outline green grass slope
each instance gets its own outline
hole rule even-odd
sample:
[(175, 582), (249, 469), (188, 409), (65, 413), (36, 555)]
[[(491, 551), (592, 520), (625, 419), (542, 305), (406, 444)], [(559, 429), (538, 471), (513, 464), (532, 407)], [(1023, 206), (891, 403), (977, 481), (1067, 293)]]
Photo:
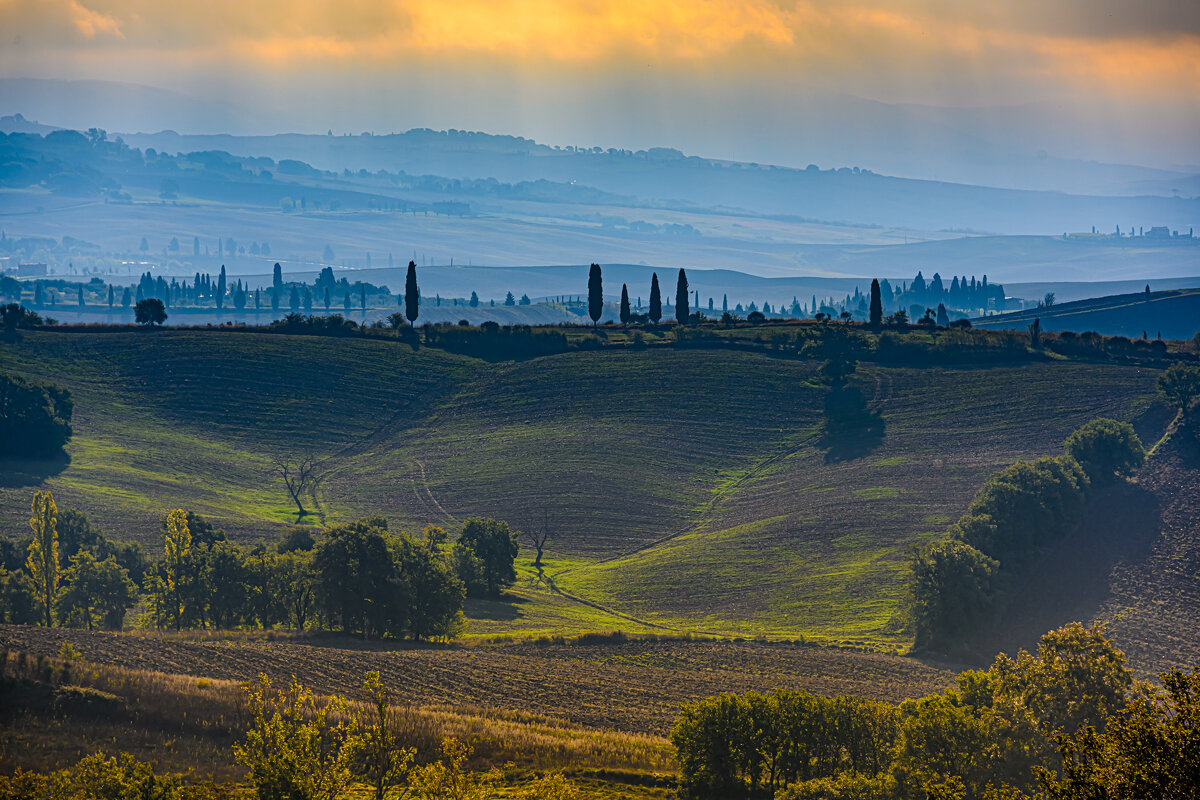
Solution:
[(111, 534), (137, 538), (157, 553), (160, 518), (170, 507), (194, 508), (243, 539), (267, 534), (292, 518), (288, 498), (270, 471), (272, 456), (312, 450), (326, 474), (318, 493), (321, 518), (330, 523), (377, 511), (410, 531), (432, 522), (451, 528), (471, 515), (494, 515), (522, 528), (547, 526), (554, 532), (543, 575), (531, 570), (529, 548), (521, 552), (521, 579), (506, 602), (472, 602), (470, 635), (617, 629), (778, 635), (899, 647), (907, 640), (898, 624), (907, 549), (959, 515), (989, 472), (1018, 458), (1058, 452), (1068, 432), (1097, 415), (1133, 420), (1154, 438), (1154, 369), (1061, 362), (985, 369), (895, 369), (863, 364), (853, 380), (887, 426), (882, 440), (856, 453), (828, 452), (820, 437), (825, 391), (814, 379), (816, 364), (754, 352), (661, 348), (575, 352), (525, 361), (492, 363), (381, 341), (227, 332), (161, 331), (152, 333), (32, 333), (15, 346), (0, 346), (0, 368), (67, 385), (77, 401), (70, 463), (10, 464), (0, 466), (0, 530), (20, 535), (34, 488), (51, 488), (62, 505), (77, 506)]

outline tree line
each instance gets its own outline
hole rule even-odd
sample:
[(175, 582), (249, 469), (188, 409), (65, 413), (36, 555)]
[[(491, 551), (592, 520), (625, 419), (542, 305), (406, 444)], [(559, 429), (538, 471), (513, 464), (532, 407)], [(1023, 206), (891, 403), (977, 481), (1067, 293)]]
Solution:
[(777, 800), (940, 800), (971, 798), (1002, 800), (1194, 799), (1200, 791), (1200, 752), (1195, 735), (1200, 713), (1200, 669), (1163, 673), (1161, 687), (1136, 680), (1123, 655), (1105, 636), (1103, 627), (1073, 623), (1043, 636), (1035, 653), (1020, 651), (1015, 658), (999, 654), (989, 669), (965, 671), (943, 692), (894, 705), (846, 696), (822, 698), (799, 690), (720, 695), (684, 705), (671, 734), (680, 766), (680, 788), (685, 795), (696, 797), (776, 796)]
[(974, 497), (965, 514), (948, 529), (948, 538), (920, 549), (912, 556), (909, 589), (917, 647), (946, 648), (982, 626), (990, 625), (1001, 610), (1006, 589), (1042, 548), (1067, 534), (1081, 521), (1088, 496), (1095, 490), (1136, 471), (1145, 459), (1145, 449), (1130, 424), (1108, 419), (1094, 419), (1067, 437), (1064, 455), (1016, 463), (994, 474)]
[(321, 628), (365, 638), (422, 639), (451, 638), (464, 630), (463, 603), (466, 596), (495, 597), (516, 581), (517, 534), (501, 521), (473, 518), (464, 523), (453, 543), (444, 529), (429, 525), (420, 536), (390, 531), (385, 517), (367, 517), (323, 530), (318, 541), (309, 527), (296, 526), (274, 545), (238, 546), (200, 515), (177, 508), (163, 520), (161, 557), (149, 560), (136, 544), (115, 543), (94, 529), (84, 515), (69, 508), (60, 513), (50, 492), (36, 492), (31, 505), (31, 536), (25, 541), (0, 540), (0, 622), (110, 629), (123, 628), (128, 611), (140, 604), (145, 610), (137, 625), (162, 629)]

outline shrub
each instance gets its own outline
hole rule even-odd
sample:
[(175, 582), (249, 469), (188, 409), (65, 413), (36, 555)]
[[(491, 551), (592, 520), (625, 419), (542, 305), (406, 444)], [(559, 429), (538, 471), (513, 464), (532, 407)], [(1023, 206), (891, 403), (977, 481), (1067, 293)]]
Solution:
[(1101, 485), (1112, 481), (1117, 477), (1133, 474), (1145, 461), (1145, 451), (1142, 443), (1130, 424), (1102, 418), (1089, 422), (1071, 434), (1065, 442), (1066, 452), (1079, 463), (1093, 484)]
[(995, 613), (997, 601), (996, 574), (1000, 563), (968, 544), (953, 539), (929, 545), (912, 556), (909, 592), (917, 646), (940, 646), (988, 622)]
[(357, 720), (349, 716), (345, 699), (334, 695), (323, 705), (318, 704), (311, 691), (294, 682), (286, 690), (274, 692), (267, 676), (262, 674), (257, 684), (245, 686), (251, 722), (244, 741), (235, 747), (235, 758), (248, 768), (248, 778), (259, 800), (335, 800), (351, 780), (351, 767), (361, 746)]
[(63, 448), (72, 434), (70, 423), (74, 406), (69, 391), (53, 386), (29, 382), (19, 377), (0, 374), (0, 456), (33, 457), (53, 456)]

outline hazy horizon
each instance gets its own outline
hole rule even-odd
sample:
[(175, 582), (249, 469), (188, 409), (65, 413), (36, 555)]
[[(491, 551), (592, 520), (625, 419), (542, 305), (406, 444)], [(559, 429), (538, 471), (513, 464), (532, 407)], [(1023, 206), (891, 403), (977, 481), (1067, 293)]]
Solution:
[(418, 128), (473, 130), (526, 137), (550, 145), (637, 149), (672, 147), (703, 157), (794, 166), (855, 166), (910, 177), (997, 184), (1013, 162), (1050, 158), (1189, 171), (1200, 163), (1200, 12), (1183, 2), (1015, 4), (885, 0), (849, 7), (747, 0), (680, 2), (465, 3), (448, 8), (417, 0), (343, 7), (321, 2), (162, 6), (138, 0), (5, 1), (0, 10), (10, 40), (0, 54), (0, 78), (113, 81), (151, 87), (178, 95), (103, 109), (50, 90), (34, 104), (14, 90), (0, 92), (0, 109), (55, 125), (152, 132), (263, 134), (289, 132), (380, 133)]

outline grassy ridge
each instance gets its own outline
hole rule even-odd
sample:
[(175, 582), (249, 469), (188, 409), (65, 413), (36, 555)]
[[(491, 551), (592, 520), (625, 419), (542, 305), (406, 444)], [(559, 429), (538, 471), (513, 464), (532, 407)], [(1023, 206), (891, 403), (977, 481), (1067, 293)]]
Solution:
[(555, 532), (542, 577), (532, 572), (522, 552), (522, 580), (509, 603), (475, 603), (471, 635), (611, 629), (700, 631), (736, 635), (768, 634), (901, 647), (907, 640), (899, 625), (905, 550), (957, 517), (990, 471), (1015, 459), (1058, 452), (1068, 432), (1096, 415), (1136, 421), (1148, 439), (1157, 439), (1153, 368), (1059, 362), (984, 369), (896, 369), (863, 364), (853, 381), (887, 425), (883, 438), (850, 455), (828, 450), (820, 438), (825, 390), (814, 379), (816, 364), (757, 352), (663, 348), (572, 352), (527, 361), (492, 363), (380, 341), (226, 332), (164, 331), (151, 334), (32, 333), (17, 345), (0, 348), (0, 368), (67, 385), (78, 402), (70, 465), (14, 465), (0, 479), (0, 530), (22, 532), (31, 492), (43, 485), (117, 535), (139, 538), (158, 552), (158, 521), (168, 508), (185, 506), (211, 516), (240, 538), (268, 534), (291, 519), (288, 498), (270, 472), (271, 456), (313, 449), (327, 473), (317, 497), (327, 523), (378, 511), (409, 530), (432, 522), (450, 527), (471, 515), (492, 515), (522, 527), (549, 525)]

